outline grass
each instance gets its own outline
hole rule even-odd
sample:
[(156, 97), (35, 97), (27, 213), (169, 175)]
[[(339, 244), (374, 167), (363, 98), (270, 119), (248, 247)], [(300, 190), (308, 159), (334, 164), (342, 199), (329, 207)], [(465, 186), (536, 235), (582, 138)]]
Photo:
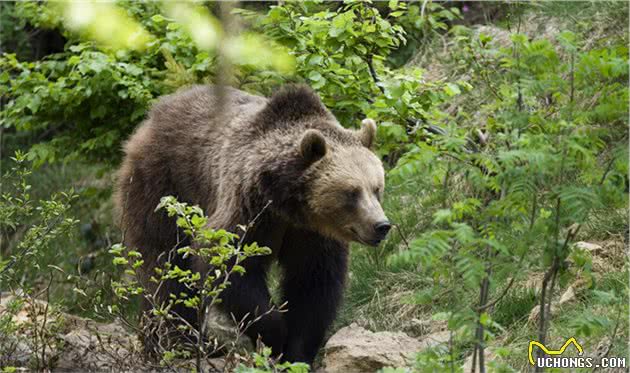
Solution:
[(502, 301), (498, 303), (493, 312), (493, 320), (501, 325), (506, 326), (514, 325), (527, 320), (530, 312), (538, 303), (538, 292), (530, 288), (518, 288), (513, 290), (512, 290), (504, 297)]
[[(349, 285), (344, 305), (334, 329), (338, 329), (353, 322), (375, 331), (385, 330), (404, 331), (414, 336), (420, 337), (444, 326), (432, 319), (438, 314), (476, 304), (478, 295), (474, 293), (454, 294), (448, 290), (453, 284), (435, 284), (429, 269), (416, 265), (394, 265), (388, 259), (392, 254), (405, 249), (405, 244), (398, 233), (393, 229), (386, 243), (378, 249), (352, 245)], [(563, 306), (552, 318), (548, 335), (549, 346), (561, 345), (570, 336), (577, 335), (585, 341), (585, 347), (592, 351), (612, 336), (613, 330), (618, 329), (608, 356), (628, 356), (628, 328), (626, 316), (628, 312), (628, 259), (624, 255), (606, 259), (616, 263), (603, 273), (595, 273), (592, 286), (577, 293), (577, 299)], [(542, 273), (528, 272), (519, 277), (504, 298), (488, 311), (493, 321), (499, 325), (490, 329), (495, 335), (488, 340), (490, 351), (496, 351), (495, 362), (497, 371), (523, 371), (529, 369), (526, 354), (529, 341), (538, 338), (538, 327), (528, 321), (530, 312), (539, 305), (539, 292), (536, 287), (541, 285)], [(406, 185), (390, 185), (384, 207), (391, 219), (397, 223), (410, 241), (431, 224), (431, 211), (424, 206), (434, 206), (436, 201), (432, 200)], [(612, 240), (623, 245), (627, 223), (627, 209), (595, 213), (578, 239), (594, 241)], [(608, 304), (607, 292), (614, 292), (623, 303), (621, 323), (615, 320), (620, 304)], [(506, 284), (507, 279), (496, 279), (492, 287), (490, 299), (494, 299)], [(568, 277), (559, 282), (555, 295), (556, 302), (573, 279)], [(472, 351), (472, 344), (462, 344), (458, 364)], [(423, 321), (427, 321), (433, 328), (412, 328)], [(582, 276), (574, 271), (573, 276)], [(456, 334), (463, 331), (455, 329)]]
[[(349, 287), (343, 309), (335, 326), (335, 330), (354, 321), (373, 331), (388, 330), (402, 330), (418, 337), (432, 330), (424, 329), (419, 332), (409, 327), (419, 320), (429, 320), (438, 313), (449, 311), (453, 304), (447, 291), (433, 293), (429, 290), (435, 285), (427, 270), (408, 266), (398, 267), (389, 263), (388, 258), (402, 244), (393, 231), (389, 241), (382, 249), (353, 246)], [(609, 272), (596, 274), (593, 287), (579, 294), (577, 300), (564, 306), (551, 320), (549, 332), (549, 345), (562, 344), (569, 336), (578, 335), (585, 341), (585, 347), (591, 351), (611, 336), (616, 324), (617, 330), (609, 356), (628, 356), (628, 346), (625, 342), (628, 337), (627, 313), (628, 291), (628, 266), (626, 258), (626, 266), (620, 265)], [(530, 339), (537, 339), (537, 326), (528, 323), (529, 312), (539, 305), (539, 292), (524, 278), (518, 282), (497, 305), (489, 311), (493, 321), (502, 326), (503, 330), (493, 329), (497, 335), (489, 342), (492, 349), (499, 349), (505, 356), (497, 359), (499, 365), (521, 371), (528, 368), (527, 361), (523, 359)], [(410, 237), (419, 234), (412, 217), (423, 217), (423, 211), (406, 211), (389, 199), (385, 211), (395, 207), (403, 229), (411, 233)], [(607, 304), (607, 292), (613, 292), (620, 296), (623, 304), (621, 322), (616, 323), (615, 318), (620, 305)], [(456, 300), (460, 305), (475, 304), (477, 294), (465, 294)], [(599, 222), (593, 226), (607, 225), (611, 229), (625, 229), (624, 225), (614, 224), (609, 220)], [(495, 297), (505, 284), (495, 284), (491, 299)], [(593, 237), (595, 232), (587, 229), (583, 235)], [(556, 298), (564, 291), (565, 286), (556, 290)], [(473, 346), (464, 346), (464, 357), (469, 350)], [(404, 199), (401, 195), (390, 197), (397, 200)], [(598, 231), (597, 237), (605, 237)], [(540, 278), (535, 283), (540, 284)]]

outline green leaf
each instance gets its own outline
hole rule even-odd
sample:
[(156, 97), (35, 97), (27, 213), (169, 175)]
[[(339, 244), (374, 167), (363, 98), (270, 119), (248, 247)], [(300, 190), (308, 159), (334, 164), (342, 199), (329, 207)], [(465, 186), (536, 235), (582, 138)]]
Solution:
[(448, 96), (452, 97), (460, 94), (461, 92), (459, 86), (453, 83), (447, 83), (443, 88), (444, 91)]
[(308, 78), (312, 81), (316, 82), (322, 79), (322, 75), (320, 73), (316, 71), (312, 71), (309, 75)]

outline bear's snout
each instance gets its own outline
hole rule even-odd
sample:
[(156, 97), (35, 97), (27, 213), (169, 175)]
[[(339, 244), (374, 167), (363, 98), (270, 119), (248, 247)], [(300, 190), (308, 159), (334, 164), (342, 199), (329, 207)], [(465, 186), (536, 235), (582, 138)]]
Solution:
[(390, 222), (386, 220), (375, 223), (373, 227), (373, 239), (369, 243), (375, 246), (379, 245), (381, 241), (383, 241), (387, 235), (390, 230), (392, 226)]
[(374, 229), (376, 233), (376, 236), (381, 239), (380, 240), (384, 239), (392, 227), (389, 221), (382, 221), (375, 224)]

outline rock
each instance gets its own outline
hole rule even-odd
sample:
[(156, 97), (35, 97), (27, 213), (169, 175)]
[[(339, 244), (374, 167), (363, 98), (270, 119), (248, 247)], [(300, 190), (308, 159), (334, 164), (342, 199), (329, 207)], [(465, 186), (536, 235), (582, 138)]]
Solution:
[(128, 370), (133, 367), (134, 362), (138, 363), (139, 341), (133, 336), (129, 335), (119, 324), (105, 324), (92, 327), (76, 329), (62, 336), (64, 347), (60, 354), (55, 368), (64, 370), (77, 369), (102, 370), (120, 369), (126, 362)]
[(569, 286), (562, 295), (558, 303), (561, 305), (570, 302), (574, 300), (576, 296), (574, 287), (573, 286)]
[[(465, 361), (463, 367), (463, 373), (467, 373), (472, 371), (473, 363), (473, 356), (471, 353)], [(484, 350), (484, 360), (486, 364), (486, 368), (488, 362), (493, 361), (496, 359), (496, 355), (490, 350), (486, 347)], [(476, 367), (475, 371), (478, 372), (480, 371), (480, 367), (478, 357), (475, 363)]]
[(602, 251), (603, 247), (600, 245), (593, 243), (586, 242), (582, 241), (578, 242), (576, 242), (575, 245), (578, 249), (581, 249), (589, 252), (592, 254), (600, 254)]
[(481, 25), (474, 28), (474, 36), (477, 40), (481, 34), (492, 37), (492, 43), (494, 47), (507, 48), (512, 46), (511, 33), (507, 30), (495, 26), (487, 25)]
[(399, 367), (406, 366), (412, 361), (415, 354), (420, 351), (448, 341), (449, 331), (430, 334), (420, 340), (412, 338), (401, 332), (372, 332), (357, 325), (353, 324), (341, 329), (330, 338), (324, 348), (325, 355), (324, 360), (324, 366), (327, 373), (346, 373), (373, 372), (388, 366)]
[[(134, 334), (130, 333), (121, 325), (115, 322), (107, 324), (63, 313), (41, 300), (29, 299), (14, 314), (12, 321), (17, 329), (12, 337), (18, 341), (10, 359), (21, 366), (32, 366), (35, 355), (45, 367), (52, 367), (56, 369), (84, 371), (91, 370), (132, 370), (137, 371), (144, 370), (144, 361), (141, 357), (140, 342)], [(16, 297), (3, 295), (0, 304), (0, 315), (4, 313)], [(41, 332), (45, 330), (46, 340), (46, 349), (42, 352), (42, 343), (34, 344), (41, 336), (37, 338), (32, 335), (35, 328)], [(41, 360), (42, 353), (45, 360)]]
[(575, 243), (575, 247), (591, 254), (592, 272), (596, 274), (603, 274), (622, 269), (625, 262), (626, 252), (625, 243), (619, 239), (610, 239), (612, 240), (603, 241), (598, 243), (581, 241)]
[[(540, 316), (540, 305), (538, 304), (534, 306), (530, 312), (528, 319), (528, 323), (532, 325), (538, 325), (539, 320)], [(552, 302), (549, 309), (550, 313), (551, 314), (546, 314), (546, 318), (548, 319), (553, 316), (556, 312), (558, 308), (558, 303), (556, 302)]]
[(407, 334), (413, 337), (421, 337), (433, 333), (446, 330), (447, 328), (447, 324), (446, 320), (434, 320), (430, 318), (421, 320), (419, 319), (413, 318), (409, 321), (403, 325), (403, 331)]
[(448, 343), (450, 337), (450, 333), (447, 329), (443, 331), (435, 332), (424, 336), (421, 340), (422, 347), (421, 350), (423, 350), (435, 347), (439, 345)]

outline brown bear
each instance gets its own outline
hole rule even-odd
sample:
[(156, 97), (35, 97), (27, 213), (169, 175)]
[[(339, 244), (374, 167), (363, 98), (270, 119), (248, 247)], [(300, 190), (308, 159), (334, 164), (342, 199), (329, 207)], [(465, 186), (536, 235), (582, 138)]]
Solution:
[[(184, 243), (172, 220), (163, 211), (154, 211), (162, 196), (172, 195), (183, 201), (201, 206), (209, 218), (209, 226), (237, 232), (238, 225), (250, 223), (257, 215), (256, 225), (247, 233), (247, 240), (272, 249), (272, 255), (248, 258), (243, 263), (247, 273), (230, 277), (231, 284), (221, 295), (221, 308), (239, 320), (270, 310), (270, 296), (266, 280), (267, 272), (273, 260), (277, 260), (283, 270), (282, 295), (288, 306), (288, 312), (271, 312), (248, 328), (247, 334), (255, 340), (259, 337), (278, 355), (289, 361), (312, 362), (334, 317), (341, 298), (346, 277), (349, 241), (355, 241), (374, 246), (384, 239), (391, 227), (380, 204), (384, 182), (384, 171), (380, 160), (370, 149), (375, 139), (376, 125), (371, 119), (364, 120), (361, 130), (344, 129), (311, 89), (303, 86), (287, 86), (269, 99), (234, 89), (211, 86), (197, 86), (160, 99), (124, 147), (126, 155), (118, 175), (115, 197), (126, 246), (139, 249), (144, 258), (143, 274), (148, 278), (161, 255)], [(177, 257), (173, 260), (181, 267), (209, 271), (207, 264)], [(196, 315), (191, 309), (181, 308), (174, 310), (193, 325), (197, 325)], [(161, 299), (166, 300), (169, 292), (176, 293), (183, 291), (175, 282), (162, 288)]]

